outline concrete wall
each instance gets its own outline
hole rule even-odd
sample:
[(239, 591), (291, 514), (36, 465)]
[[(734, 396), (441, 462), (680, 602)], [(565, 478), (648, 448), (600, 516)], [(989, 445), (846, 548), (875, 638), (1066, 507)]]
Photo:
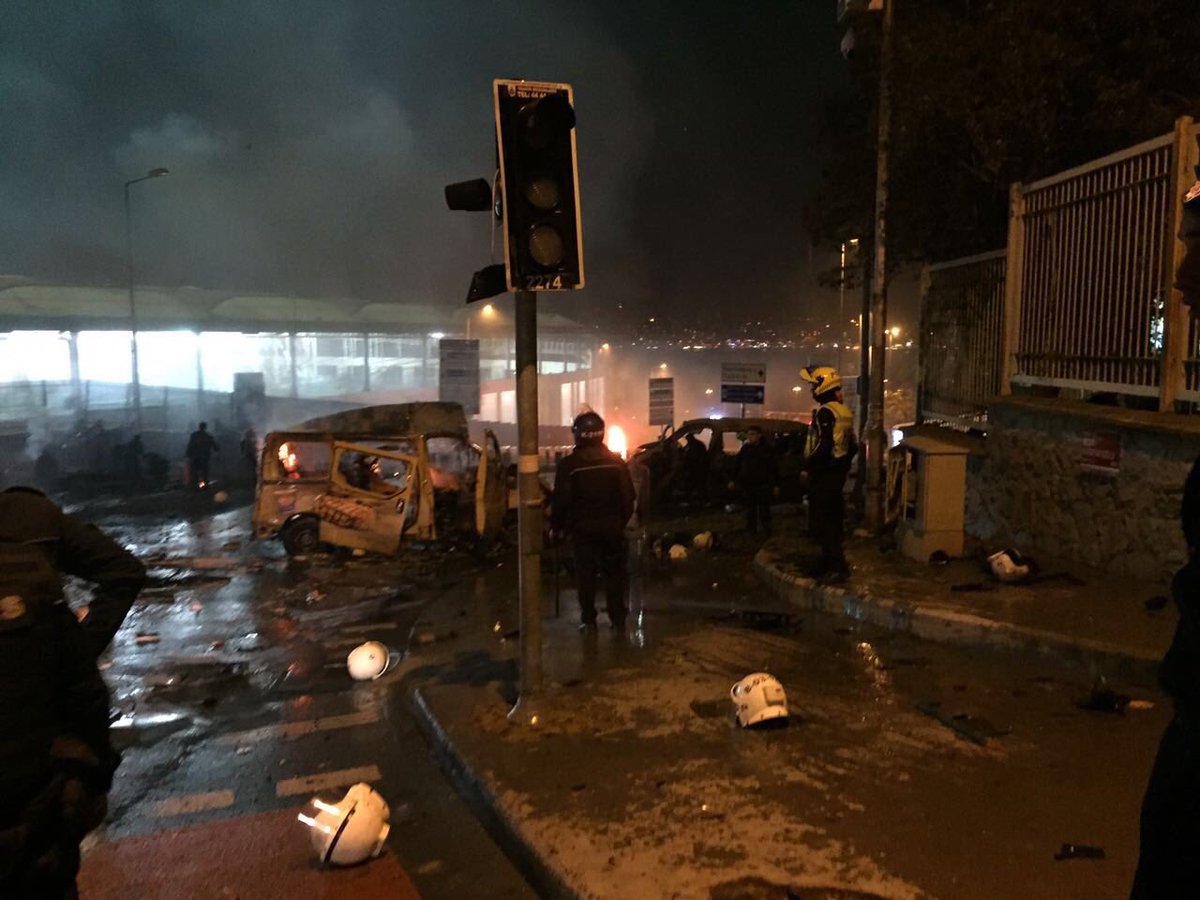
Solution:
[[(971, 458), (968, 474), (967, 532), (988, 550), (1011, 545), (1034, 556), (1078, 561), (1120, 574), (1161, 581), (1183, 562), (1185, 554), (1179, 523), (1182, 486), (1190, 466), (1200, 452), (1200, 418), (1121, 409), (1055, 399), (1013, 397), (989, 405), (989, 429), (982, 453)], [(1101, 472), (1088, 471), (1089, 452), (1084, 443), (1101, 438)], [(1104, 460), (1106, 449), (1119, 448), (1119, 458)]]

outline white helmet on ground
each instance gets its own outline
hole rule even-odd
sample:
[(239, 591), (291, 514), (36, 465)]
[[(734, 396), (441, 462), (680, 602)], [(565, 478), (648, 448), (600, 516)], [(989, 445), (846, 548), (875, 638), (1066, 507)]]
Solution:
[(1005, 549), (991, 555), (988, 559), (990, 569), (994, 577), (999, 581), (1005, 583), (1017, 583), (1027, 580), (1033, 573), (1032, 561), (1011, 549)]
[(389, 668), (390, 654), (389, 647), (378, 641), (368, 641), (353, 649), (347, 658), (347, 668), (352, 678), (359, 681), (379, 679)]
[(366, 783), (358, 783), (349, 788), (345, 796), (335, 805), (326, 803), (315, 797), (311, 802), (318, 812), (315, 817), (300, 814), (297, 819), (310, 827), (313, 847), (322, 863), (337, 865), (353, 865), (379, 855), (390, 829), (390, 811), (385, 800)]
[(730, 695), (733, 702), (738, 723), (743, 727), (750, 727), (774, 719), (788, 717), (787, 698), (782, 684), (772, 675), (765, 673), (755, 673), (747, 676), (731, 687)]

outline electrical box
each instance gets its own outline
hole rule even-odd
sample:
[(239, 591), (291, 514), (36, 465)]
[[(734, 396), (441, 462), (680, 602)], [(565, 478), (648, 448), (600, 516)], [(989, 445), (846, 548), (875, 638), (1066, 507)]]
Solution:
[(941, 551), (951, 557), (961, 557), (964, 546), (966, 478), (968, 449), (964, 446), (923, 435), (916, 435), (902, 441), (899, 447), (904, 453), (902, 503), (897, 530), (898, 546), (906, 556), (925, 563), (935, 551)]

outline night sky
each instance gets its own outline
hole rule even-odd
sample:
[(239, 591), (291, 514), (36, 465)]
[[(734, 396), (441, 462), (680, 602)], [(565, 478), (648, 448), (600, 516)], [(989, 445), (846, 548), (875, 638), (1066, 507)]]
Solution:
[(735, 2), (578, 0), (391, 2), (136, 2), (132, 0), (45, 0), (6, 4), (0, 36), (0, 272), (59, 282), (122, 284), (124, 277), (123, 182), (163, 165), (172, 175), (133, 187), (138, 282), (459, 306), (471, 271), (488, 262), (488, 216), (446, 211), (441, 188), (448, 182), (489, 175), (494, 162), (490, 92), (493, 76), (572, 82), (576, 92), (588, 285), (582, 295), (557, 298), (566, 313), (587, 321), (611, 321), (605, 312), (624, 302), (627, 312), (733, 324), (756, 315), (786, 323), (799, 300), (809, 262), (800, 208), (819, 171), (813, 148), (821, 104), (845, 79), (833, 0)]

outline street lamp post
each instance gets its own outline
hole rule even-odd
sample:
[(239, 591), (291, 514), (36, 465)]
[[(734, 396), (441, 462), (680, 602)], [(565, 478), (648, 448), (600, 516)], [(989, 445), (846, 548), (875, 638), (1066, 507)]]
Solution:
[(135, 300), (132, 226), (130, 196), (130, 187), (137, 183), (169, 174), (167, 168), (156, 168), (149, 171), (145, 176), (124, 182), (124, 203), (126, 234), (126, 262), (130, 320), (131, 328), (131, 368), (135, 429), (135, 433), (140, 434), (142, 430), (142, 414), (138, 347), (137, 340), (138, 327)]

